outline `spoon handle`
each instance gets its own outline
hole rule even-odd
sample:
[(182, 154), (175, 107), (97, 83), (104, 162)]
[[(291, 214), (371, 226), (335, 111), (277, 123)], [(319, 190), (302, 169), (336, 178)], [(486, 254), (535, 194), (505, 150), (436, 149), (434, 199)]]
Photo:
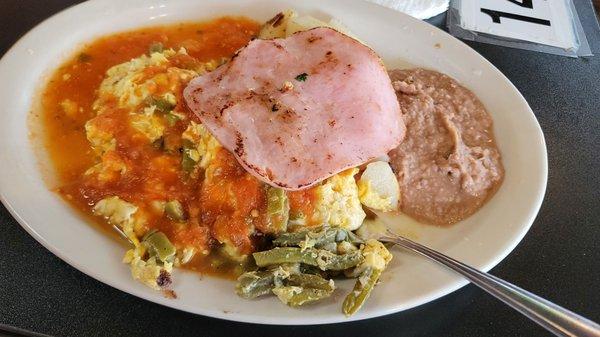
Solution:
[(473, 283), (487, 292), (510, 306), (548, 330), (558, 336), (600, 336), (600, 325), (527, 291), (494, 276), (476, 269), (427, 247), (395, 234), (389, 233), (385, 236), (379, 239), (383, 242), (390, 242), (429, 258), (449, 268), (462, 275)]

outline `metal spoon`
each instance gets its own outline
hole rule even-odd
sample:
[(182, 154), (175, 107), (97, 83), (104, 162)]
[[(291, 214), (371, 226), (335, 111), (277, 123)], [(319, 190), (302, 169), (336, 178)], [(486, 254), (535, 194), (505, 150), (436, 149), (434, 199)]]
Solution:
[(487, 273), (478, 270), (427, 247), (395, 234), (388, 230), (385, 235), (379, 238), (380, 241), (392, 243), (431, 259), (449, 268), (462, 275), (476, 285), (495, 297), (499, 299), (557, 336), (569, 336), (586, 337), (591, 336), (600, 337), (600, 325), (514, 285)]

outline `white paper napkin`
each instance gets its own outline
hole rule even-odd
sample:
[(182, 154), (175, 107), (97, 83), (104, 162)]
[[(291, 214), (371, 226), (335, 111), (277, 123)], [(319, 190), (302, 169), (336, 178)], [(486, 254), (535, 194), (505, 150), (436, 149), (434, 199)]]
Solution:
[(449, 4), (449, 0), (368, 0), (392, 9), (400, 11), (419, 19), (426, 19), (437, 15), (447, 10)]

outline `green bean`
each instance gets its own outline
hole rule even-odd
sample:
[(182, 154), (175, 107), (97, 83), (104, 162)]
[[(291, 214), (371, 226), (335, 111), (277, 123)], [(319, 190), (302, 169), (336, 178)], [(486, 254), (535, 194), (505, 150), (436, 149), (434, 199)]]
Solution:
[(161, 97), (153, 96), (148, 96), (145, 100), (145, 104), (148, 106), (156, 106), (156, 111), (160, 112), (165, 114), (170, 112), (174, 109), (176, 105), (170, 102), (166, 99)]
[(159, 53), (163, 52), (164, 48), (163, 44), (160, 42), (152, 42), (154, 43), (150, 44), (148, 51), (149, 53), (150, 54), (158, 52)]
[(319, 250), (319, 253), (317, 261), (317, 266), (322, 270), (332, 270), (336, 271), (343, 270), (354, 267), (363, 261), (363, 256), (361, 252), (357, 251), (346, 254), (339, 255), (329, 252), (330, 251)]
[(292, 247), (287, 247), (283, 248), (275, 248), (271, 250), (253, 253), (254, 258), (258, 267), (263, 267), (276, 264), (287, 263), (303, 263), (311, 265), (316, 265), (316, 259), (318, 254), (311, 250), (300, 251), (300, 248)]
[(193, 154), (197, 154), (197, 150), (189, 148), (185, 148), (183, 149), (182, 158), (182, 163), (181, 161), (183, 171), (187, 173), (191, 173), (194, 169), (198, 161), (194, 159), (195, 155)]
[(337, 253), (337, 244), (334, 242), (330, 242), (318, 248), (329, 251), (333, 253)]
[(255, 271), (242, 274), (237, 280), (236, 289), (237, 294), (243, 298), (250, 299), (271, 293), (271, 289), (275, 286), (274, 281), (275, 277), (273, 271)]
[(363, 257), (360, 251), (353, 252), (348, 254), (340, 255), (335, 254), (328, 251), (311, 248), (304, 249), (293, 247), (277, 247), (272, 250), (254, 253), (253, 255), (257, 266), (262, 267), (270, 265), (285, 263), (302, 263), (318, 267), (322, 270), (342, 270), (353, 267), (360, 263)]
[(299, 272), (305, 274), (309, 274), (318, 275), (322, 277), (328, 277), (330, 273), (322, 270), (315, 266), (308, 265), (304, 264), (301, 264), (299, 268)]
[(366, 301), (370, 295), (373, 288), (377, 282), (382, 272), (380, 269), (368, 268), (359, 276), (353, 290), (346, 297), (343, 303), (342, 309), (345, 316), (350, 316), (357, 312)]
[(290, 233), (284, 233), (277, 237), (273, 242), (274, 245), (279, 246), (297, 246), (323, 248), (326, 244), (344, 241), (348, 241), (354, 244), (359, 244), (363, 241), (353, 233), (342, 228), (337, 227), (335, 228), (320, 228), (312, 231), (308, 230)]
[(363, 243), (365, 241), (351, 231), (347, 231), (348, 236), (346, 240), (347, 241), (355, 245), (359, 245)]
[(167, 122), (169, 126), (173, 126), (181, 119), (180, 116), (177, 115), (171, 112), (170, 112), (166, 114), (165, 115), (164, 117)]
[(275, 295), (283, 302), (288, 305), (294, 307), (300, 306), (305, 304), (323, 299), (329, 297), (333, 292), (327, 290), (308, 288), (304, 288), (293, 286), (285, 286), (283, 287), (279, 287), (272, 290)]
[(78, 61), (82, 63), (88, 62), (91, 61), (92, 58), (91, 55), (88, 54), (84, 52), (83, 52), (78, 55)]
[(274, 233), (278, 233), (286, 231), (289, 217), (289, 211), (290, 209), (288, 197), (283, 189), (268, 186), (267, 191), (267, 220), (270, 228)]
[(327, 229), (318, 229), (315, 231), (311, 231), (307, 230), (298, 232), (288, 233), (284, 233), (279, 236), (274, 240), (273, 239), (273, 244), (277, 246), (297, 246), (301, 245), (303, 241), (312, 240), (315, 246), (320, 246), (325, 244), (329, 242), (334, 242), (339, 228), (329, 228)]
[[(243, 274), (238, 278), (238, 282), (236, 286), (237, 293), (242, 297), (247, 298), (253, 298), (270, 293), (272, 288), (284, 286), (284, 280), (299, 273), (299, 266), (296, 264), (283, 264), (268, 270), (247, 272)], [(293, 278), (297, 283), (306, 279), (302, 278)], [(316, 280), (310, 280), (321, 287), (325, 287)], [(321, 279), (323, 282), (328, 282), (322, 279)], [(307, 278), (305, 282), (309, 282)]]
[(317, 248), (323, 248), (328, 245), (335, 244), (336, 241), (340, 241), (345, 239), (346, 235), (346, 230), (339, 228), (329, 228), (317, 233), (309, 232), (307, 235), (307, 239), (300, 245), (307, 246), (313, 246)]
[(196, 148), (195, 144), (191, 141), (187, 139), (183, 139), (182, 142), (183, 147), (182, 152), (182, 168), (184, 172), (190, 174), (194, 169), (196, 165), (200, 160), (200, 156)]
[(177, 200), (171, 200), (165, 204), (165, 212), (168, 218), (174, 221), (181, 221), (185, 220), (185, 215), (183, 207), (179, 201)]
[(147, 247), (150, 256), (156, 256), (160, 261), (165, 262), (170, 261), (175, 256), (176, 250), (165, 234), (159, 231), (151, 231), (143, 237), (142, 243)]
[(298, 246), (301, 241), (305, 240), (307, 235), (308, 231), (303, 231), (299, 232), (295, 232), (283, 233), (273, 240), (273, 245), (282, 247), (293, 246)]
[(335, 289), (332, 282), (321, 277), (321, 276), (310, 274), (292, 274), (285, 280), (285, 284), (289, 286), (296, 286), (304, 288), (310, 288), (331, 291)]

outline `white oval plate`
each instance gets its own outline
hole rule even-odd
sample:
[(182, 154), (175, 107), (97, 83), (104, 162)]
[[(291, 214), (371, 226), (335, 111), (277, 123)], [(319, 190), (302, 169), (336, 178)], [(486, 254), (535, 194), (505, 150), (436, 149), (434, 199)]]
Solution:
[(128, 267), (120, 262), (125, 248), (122, 244), (91, 227), (43, 183), (42, 172), (48, 168), (43, 159), (41, 165), (34, 152), (37, 136), (30, 142), (27, 118), (39, 88), (50, 73), (82, 43), (104, 34), (145, 26), (189, 20), (206, 20), (222, 15), (244, 15), (260, 21), (270, 18), (276, 11), (290, 8), (322, 18), (336, 17), (382, 56), (388, 67), (414, 65), (435, 69), (454, 77), (476, 93), (493, 116), (498, 144), (503, 155), (506, 172), (506, 181), (491, 201), (472, 217), (450, 228), (442, 228), (405, 224), (400, 230), (451, 256), (486, 271), (501, 261), (518, 243), (532, 224), (543, 198), (547, 176), (547, 160), (543, 134), (528, 104), (512, 84), (493, 66), (469, 47), (435, 27), (400, 13), (363, 1), (282, 0), (278, 1), (226, 0), (195, 1), (175, 0), (106, 0), (87, 2), (68, 9), (43, 22), (23, 37), (0, 61), (0, 190), (2, 202), (25, 229), (48, 249), (74, 267), (100, 281), (133, 295), (171, 307), (203, 315), (238, 321), (274, 324), (311, 324), (340, 322), (363, 319), (402, 311), (436, 299), (465, 285), (467, 281), (422, 258), (397, 250), (393, 262), (364, 308), (350, 319), (341, 315), (341, 301), (352, 286), (352, 281), (338, 282), (340, 288), (332, 298), (322, 303), (300, 309), (289, 309), (273, 297), (250, 301), (236, 297), (233, 282), (180, 271), (175, 274), (174, 286), (179, 298), (168, 299), (131, 279)]

